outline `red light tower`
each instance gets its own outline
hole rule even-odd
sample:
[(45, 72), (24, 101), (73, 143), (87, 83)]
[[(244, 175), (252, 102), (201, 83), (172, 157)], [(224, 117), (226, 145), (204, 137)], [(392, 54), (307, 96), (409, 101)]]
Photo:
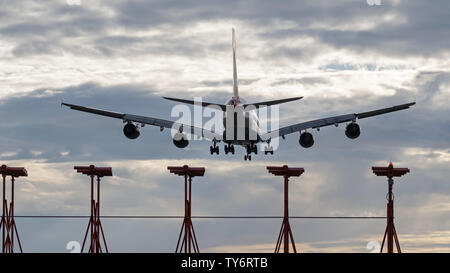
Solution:
[[(193, 250), (194, 253), (199, 253), (199, 249), (196, 237), (191, 218), (191, 187), (192, 177), (199, 176), (203, 176), (205, 172), (205, 168), (201, 167), (189, 167), (186, 165), (180, 167), (168, 166), (168, 170), (172, 173), (180, 176), (184, 176), (185, 184), (185, 215), (179, 236), (176, 248), (176, 252), (182, 253), (184, 247), (184, 253), (189, 253)], [(184, 234), (181, 246), (180, 243), (183, 234), (184, 229)]]
[[(108, 249), (105, 238), (102, 226), (100, 219), (100, 178), (106, 176), (112, 176), (112, 167), (96, 167), (93, 165), (89, 166), (75, 166), (74, 169), (78, 172), (90, 176), (91, 180), (91, 214), (83, 242), (81, 252), (83, 252), (87, 237), (90, 231), (90, 241), (91, 241), (88, 253), (102, 253), (101, 240), (102, 238), (106, 253), (108, 253)], [(94, 195), (94, 179), (95, 175), (97, 178), (97, 200), (95, 200)], [(100, 238), (100, 232), (102, 237)]]
[(407, 168), (394, 168), (392, 163), (389, 163), (388, 167), (372, 167), (373, 173), (378, 176), (384, 176), (388, 177), (388, 193), (387, 200), (388, 198), (387, 211), (387, 225), (381, 246), (380, 253), (382, 253), (386, 237), (387, 237), (387, 253), (393, 253), (394, 239), (397, 248), (397, 252), (401, 254), (401, 250), (394, 223), (394, 202), (392, 190), (394, 182), (392, 178), (395, 177), (399, 177), (411, 171)]
[[(22, 176), (27, 176), (27, 172), (25, 168), (21, 167), (9, 167), (3, 164), (0, 168), (0, 172), (2, 176), (3, 180), (3, 207), (2, 218), (0, 224), (2, 231), (2, 253), (14, 253), (14, 233), (16, 236), (17, 240), (20, 251), (22, 253), (22, 248), (19, 236), (14, 218), (14, 186), (15, 178)], [(6, 197), (6, 176), (11, 176), (11, 201), (8, 209), (8, 203)]]
[(304, 168), (290, 168), (286, 165), (281, 167), (267, 166), (268, 172), (273, 174), (276, 176), (284, 176), (284, 216), (283, 221), (278, 238), (275, 250), (275, 253), (279, 253), (283, 240), (284, 238), (284, 253), (289, 253), (289, 237), (291, 240), (294, 253), (297, 253), (294, 240), (291, 229), (289, 221), (288, 200), (288, 185), (289, 177), (293, 176), (298, 177), (304, 172)]

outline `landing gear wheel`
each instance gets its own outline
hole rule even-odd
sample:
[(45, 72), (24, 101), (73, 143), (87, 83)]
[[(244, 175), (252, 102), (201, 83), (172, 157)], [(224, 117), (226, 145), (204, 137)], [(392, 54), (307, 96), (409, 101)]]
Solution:
[(273, 155), (274, 151), (273, 153), (273, 147), (271, 146), (267, 146), (269, 147), (265, 147), (265, 152), (264, 150), (265, 155), (269, 154)]
[(212, 156), (214, 153), (220, 154), (219, 153), (219, 147), (215, 145), (214, 146), (210, 146), (210, 152)]
[(248, 156), (246, 154), (244, 157), (245, 162), (248, 158)]
[(252, 148), (253, 153), (256, 155), (257, 155), (258, 151), (257, 145), (253, 145)]
[(235, 152), (234, 145), (229, 144), (225, 146), (224, 147), (225, 154), (232, 153), (230, 154), (235, 154)]

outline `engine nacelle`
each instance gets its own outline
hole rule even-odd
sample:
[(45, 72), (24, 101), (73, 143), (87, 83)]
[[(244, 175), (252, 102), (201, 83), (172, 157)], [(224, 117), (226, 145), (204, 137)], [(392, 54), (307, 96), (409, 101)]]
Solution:
[(186, 135), (182, 133), (179, 132), (174, 135), (173, 140), (174, 145), (178, 148), (184, 148), (188, 146), (189, 145), (189, 141)]
[(314, 143), (314, 139), (312, 134), (308, 132), (305, 132), (301, 134), (299, 140), (299, 144), (304, 148), (308, 148), (312, 147)]
[(124, 126), (123, 131), (124, 135), (128, 138), (131, 139), (135, 139), (139, 137), (140, 135), (140, 128), (131, 122), (129, 122)]
[(345, 134), (348, 138), (353, 139), (355, 139), (360, 136), (360, 127), (357, 123), (351, 122), (353, 123), (349, 123), (346, 127)]

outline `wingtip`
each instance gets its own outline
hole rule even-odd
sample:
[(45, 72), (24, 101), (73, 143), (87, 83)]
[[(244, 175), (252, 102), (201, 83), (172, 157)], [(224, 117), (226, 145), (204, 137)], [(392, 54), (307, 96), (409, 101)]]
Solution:
[(62, 100), (61, 101), (60, 106), (62, 109), (64, 105), (65, 106), (70, 108), (74, 105), (66, 103)]
[(302, 96), (298, 96), (300, 97), (293, 97), (292, 96), (291, 101), (299, 100), (305, 98)]

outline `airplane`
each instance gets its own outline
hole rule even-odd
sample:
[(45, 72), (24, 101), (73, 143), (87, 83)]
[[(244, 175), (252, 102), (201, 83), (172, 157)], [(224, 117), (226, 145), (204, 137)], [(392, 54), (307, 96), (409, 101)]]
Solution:
[[(203, 137), (212, 140), (213, 144), (210, 148), (210, 155), (219, 154), (219, 146), (216, 144), (223, 140), (225, 154), (235, 154), (235, 145), (244, 147), (246, 152), (244, 159), (251, 160), (251, 153), (258, 154), (257, 144), (262, 143), (266, 145), (264, 151), (265, 155), (274, 153), (270, 143), (273, 138), (280, 137), (284, 138), (289, 134), (299, 132), (299, 145), (305, 148), (313, 147), (314, 141), (313, 135), (307, 129), (315, 129), (319, 131), (321, 127), (346, 123), (345, 134), (349, 139), (355, 139), (360, 136), (361, 130), (356, 120), (370, 117), (410, 108), (415, 102), (408, 103), (366, 112), (345, 114), (303, 122), (263, 132), (260, 128), (258, 118), (254, 110), (262, 107), (266, 107), (302, 99), (304, 97), (296, 97), (259, 102), (250, 104), (245, 102), (239, 95), (236, 61), (236, 46), (235, 31), (233, 27), (232, 34), (233, 68), (233, 96), (224, 104), (201, 102), (201, 107), (213, 107), (223, 111), (223, 124), (226, 124), (224, 132), (218, 133), (210, 129), (200, 128), (186, 124), (157, 118), (110, 111), (61, 102), (61, 106), (66, 106), (74, 110), (120, 119), (125, 123), (123, 130), (124, 135), (130, 139), (135, 139), (140, 136), (140, 129), (147, 124), (159, 127), (161, 132), (166, 128), (179, 130), (173, 137), (173, 142), (176, 147), (181, 148), (188, 147), (189, 141), (186, 132), (198, 137)], [(198, 101), (168, 97), (162, 98), (181, 103), (196, 105)], [(245, 109), (238, 111), (234, 110), (234, 120), (227, 119), (229, 109)], [(244, 123), (238, 123), (237, 119), (244, 119)], [(236, 133), (242, 129), (245, 135)], [(227, 130), (234, 133), (226, 134)], [(232, 130), (230, 126), (234, 126)]]

